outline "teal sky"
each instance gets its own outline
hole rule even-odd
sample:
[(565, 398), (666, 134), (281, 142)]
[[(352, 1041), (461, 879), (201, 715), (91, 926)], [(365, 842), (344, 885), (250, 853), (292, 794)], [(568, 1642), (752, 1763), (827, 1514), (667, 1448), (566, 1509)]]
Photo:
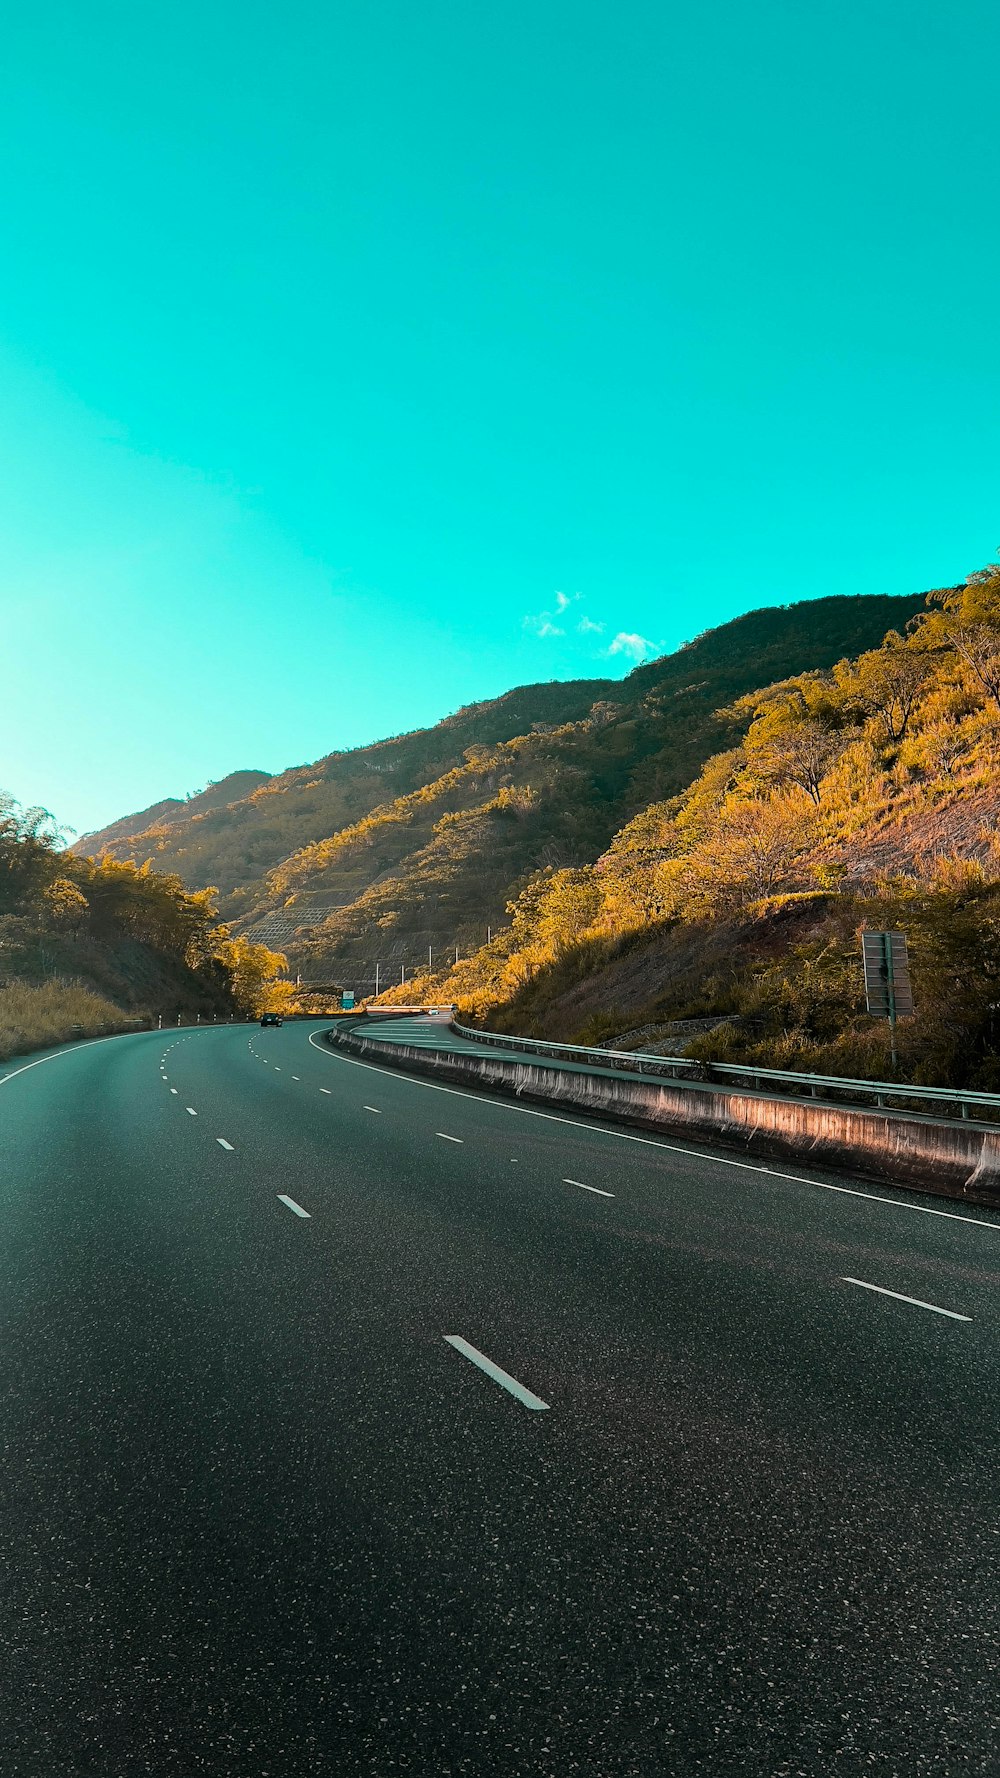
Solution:
[(367, 4), (40, 3), (6, 11), (0, 74), (0, 535), (4, 694), (0, 708), (0, 785), (84, 831), (166, 794), (184, 794), (243, 765), (272, 770), (422, 723), (518, 682), (615, 672), (750, 607), (833, 593), (902, 593), (953, 582), (990, 559), (998, 543), (1000, 138), (993, 87), (1000, 23), (993, 0), (723, 0), (704, 6), (595, 0), (367, 0)]

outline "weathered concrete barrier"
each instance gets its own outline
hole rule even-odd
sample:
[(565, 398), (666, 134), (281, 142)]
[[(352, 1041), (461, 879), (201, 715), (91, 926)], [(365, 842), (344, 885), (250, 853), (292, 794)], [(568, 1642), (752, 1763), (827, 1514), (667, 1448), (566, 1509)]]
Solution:
[(482, 1054), (418, 1048), (400, 1041), (367, 1037), (356, 1027), (326, 1033), (332, 1045), (389, 1066), (534, 1102), (555, 1105), (666, 1134), (680, 1135), (747, 1154), (851, 1172), (879, 1182), (1000, 1208), (1000, 1129), (966, 1121), (911, 1117), (904, 1113), (829, 1104), (743, 1090), (725, 1091), (695, 1083), (635, 1079), (562, 1068), (490, 1052)]

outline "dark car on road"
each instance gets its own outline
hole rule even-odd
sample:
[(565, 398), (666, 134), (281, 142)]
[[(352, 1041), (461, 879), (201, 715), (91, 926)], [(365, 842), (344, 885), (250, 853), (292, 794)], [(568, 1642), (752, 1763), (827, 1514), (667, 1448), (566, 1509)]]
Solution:
[(262, 1027), (267, 1026), (279, 1026), (283, 1023), (281, 1014), (272, 1013), (265, 1013), (261, 1016), (260, 1023)]

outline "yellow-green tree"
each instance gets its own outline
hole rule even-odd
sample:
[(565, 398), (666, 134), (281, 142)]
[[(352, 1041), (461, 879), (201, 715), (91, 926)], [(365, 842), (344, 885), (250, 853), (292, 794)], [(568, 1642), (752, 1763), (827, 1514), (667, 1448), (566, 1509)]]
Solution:
[(89, 908), (87, 898), (75, 882), (64, 876), (57, 876), (48, 884), (43, 892), (43, 898), (49, 917), (59, 929), (74, 934), (79, 932), (86, 919)]
[(815, 807), (797, 790), (765, 796), (749, 796), (735, 791), (723, 802), (716, 822), (683, 862), (674, 867), (691, 913), (728, 912), (798, 885), (798, 865), (813, 836)]
[(292, 997), (294, 990), (291, 983), (279, 981), (279, 977), (287, 968), (287, 958), (263, 945), (253, 943), (243, 936), (223, 939), (213, 953), (228, 975), (230, 991), (238, 1010), (251, 1018), (269, 1010), (282, 1010)]
[(922, 645), (948, 647), (959, 657), (988, 699), (1000, 708), (1000, 567), (992, 566), (972, 574), (961, 587), (929, 593), (930, 614), (920, 622), (916, 637)]
[(798, 785), (818, 805), (824, 778), (844, 747), (845, 700), (836, 685), (827, 675), (802, 675), (741, 698), (720, 714), (735, 721), (753, 716), (743, 744), (749, 771), (761, 784)]
[(931, 638), (925, 634), (920, 641), (904, 639), (898, 632), (890, 631), (881, 647), (861, 655), (856, 662), (842, 660), (834, 670), (836, 682), (846, 705), (864, 716), (877, 719), (888, 743), (895, 745), (902, 740), (919, 699), (934, 670), (934, 664), (927, 651)]

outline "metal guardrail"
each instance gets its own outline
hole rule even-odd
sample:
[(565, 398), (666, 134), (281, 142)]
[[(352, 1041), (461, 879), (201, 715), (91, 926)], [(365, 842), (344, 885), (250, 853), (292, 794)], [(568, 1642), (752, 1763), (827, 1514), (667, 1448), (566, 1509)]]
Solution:
[(757, 1092), (781, 1086), (806, 1088), (813, 1098), (833, 1098), (838, 1094), (871, 1099), (881, 1108), (891, 1100), (919, 1101), (957, 1112), (967, 1120), (975, 1111), (992, 1113), (992, 1121), (1000, 1118), (1000, 1095), (962, 1089), (950, 1089), (853, 1079), (763, 1068), (752, 1064), (710, 1063), (683, 1057), (654, 1056), (643, 1052), (616, 1051), (535, 1039), (506, 1036), (475, 1030), (453, 1022), (452, 1029), (462, 1036), (488, 1046), (638, 1074), (697, 1083), (750, 1082)]

